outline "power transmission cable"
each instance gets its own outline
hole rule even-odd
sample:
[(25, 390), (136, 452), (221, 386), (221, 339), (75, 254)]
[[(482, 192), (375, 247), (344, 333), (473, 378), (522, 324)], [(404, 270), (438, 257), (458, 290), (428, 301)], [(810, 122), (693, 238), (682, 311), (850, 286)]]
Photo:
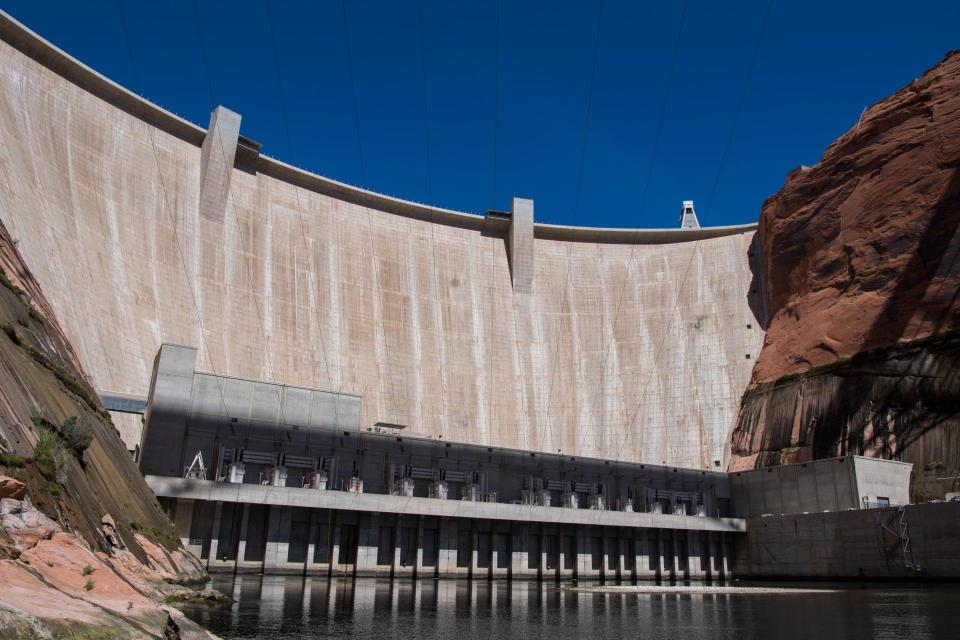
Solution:
[[(289, 156), (293, 158), (293, 145), (287, 115), (286, 103), (279, 61), (276, 36), (269, 1), (266, 1), (266, 8), (268, 28), (271, 42), (271, 50), (280, 104), (282, 124)], [(319, 310), (319, 300), (315, 297), (318, 290), (315, 267), (312, 263), (312, 254), (306, 235), (303, 210), (300, 198), (300, 189), (293, 185), (297, 210), (298, 225), (307, 263), (308, 280), (311, 300), (315, 309)], [(329, 389), (333, 391), (334, 385), (318, 310), (314, 315)], [(327, 533), (323, 545), (328, 561), (332, 566), (333, 560), (332, 531), (334, 516), (334, 510), (327, 510)], [(344, 383), (342, 373), (339, 377), (339, 384), (334, 395), (334, 426), (339, 428), (339, 402)], [(329, 488), (336, 489), (336, 479), (331, 472), (328, 477)], [(336, 437), (331, 434), (331, 449), (335, 452)], [(324, 470), (325, 459), (322, 455), (318, 469)], [(335, 456), (333, 470), (339, 471)], [(311, 521), (317, 516), (311, 510)], [(362, 429), (359, 434), (362, 448)], [(338, 321), (338, 326), (342, 327), (342, 321)], [(319, 529), (317, 543), (319, 542)]]
[(435, 212), (433, 204), (433, 195), (430, 126), (430, 115), (427, 76), (423, 0), (419, 0), (418, 7), (421, 65), (422, 94), (423, 98), (424, 133), (426, 167), (427, 199), (427, 204), (429, 208), (429, 221), (433, 284), (436, 316), (435, 321), (437, 333), (441, 401), (440, 432), (441, 438), (446, 436), (446, 422), (449, 418), (448, 411), (448, 397), (444, 367), (445, 355), (444, 335), (442, 321), (436, 251), (435, 230)]
[(494, 108), (493, 129), (492, 152), (492, 176), (491, 199), (491, 209), (496, 209), (497, 183), (498, 138), (499, 112), (499, 101), (500, 79), (499, 61), (500, 57), (500, 15), (501, 7), (500, 0), (496, 1), (495, 23), (494, 76)]
[[(271, 381), (275, 381), (275, 372), (269, 346), (269, 341), (265, 327), (262, 310), (255, 290), (253, 275), (251, 268), (251, 253), (247, 248), (234, 195), (231, 181), (228, 187), (228, 197), (233, 211), (242, 252), (246, 258), (244, 262), (252, 296), (264, 346), (264, 353), (268, 369), (268, 376)], [(215, 105), (215, 100), (211, 78), (205, 52), (202, 45), (202, 36), (200, 32), (198, 23), (198, 33), (200, 37), (202, 57), (210, 93), (211, 103)], [(223, 140), (222, 133), (218, 128), (217, 133), (217, 140), (223, 161), (228, 171), (233, 171), (233, 166), (228, 161)]]
[[(253, 276), (252, 261), (252, 252), (248, 251), (231, 180), (228, 186), (227, 192), (229, 203), (232, 209), (247, 277), (263, 342), (264, 359), (267, 365), (268, 379), (272, 383), (276, 383), (276, 374), (271, 353), (270, 344), (264, 321), (264, 315), (257, 293)], [(192, 4), (203, 66), (211, 104), (216, 109), (216, 101), (211, 72), (200, 26), (199, 13), (196, 0)], [(216, 132), (217, 138), (214, 145), (218, 147), (226, 170), (231, 173), (234, 169), (233, 163), (228, 160), (223, 139), (222, 131), (218, 128)], [(280, 421), (274, 423), (273, 431), (274, 447), (279, 446), (278, 425), (285, 422), (285, 398), (278, 398), (278, 403), (280, 407)], [(211, 135), (209, 129), (206, 135)]]
[[(223, 385), (221, 378), (218, 374), (213, 352), (210, 348), (202, 318), (198, 300), (191, 279), (177, 229), (178, 221), (172, 209), (161, 166), (154, 133), (152, 126), (148, 126), (147, 130), (161, 188), (163, 195), (164, 209), (171, 221), (171, 229), (178, 254), (184, 273), (186, 283), (194, 309), (199, 329), (200, 338), (203, 343), (214, 376), (217, 381), (220, 398), (220, 407), (226, 417), (231, 418), (224, 396)], [(118, 8), (120, 21), (124, 36), (125, 46), (131, 66), (134, 81), (138, 94), (142, 94), (142, 87), (131, 43), (128, 27), (123, 9), (122, 0), (118, 0)]]
[[(497, 144), (499, 112), (499, 60), (500, 38), (500, 0), (496, 0), (494, 27), (495, 31), (494, 64), (494, 102), (492, 136), (492, 186), (489, 204), (489, 210), (496, 210)], [(493, 419), (494, 359), (493, 331), (494, 323), (494, 302), (497, 298), (493, 284), (488, 286), (488, 305), (490, 309), (487, 322), (489, 328), (488, 351), (488, 385), (487, 431), (486, 438), (482, 441), (489, 442), (492, 432)], [(486, 282), (493, 283), (493, 278), (497, 243), (492, 237), (489, 242), (490, 248)], [(490, 220), (489, 215), (485, 220), (485, 226)]]
[(684, 0), (681, 11), (670, 64), (667, 77), (667, 83), (659, 114), (648, 165), (648, 170), (641, 194), (633, 240), (627, 262), (627, 268), (621, 285), (613, 323), (601, 367), (601, 373), (590, 411), (590, 421), (582, 435), (578, 451), (582, 451), (587, 436), (592, 430), (596, 404), (600, 396), (607, 363), (610, 354), (629, 277), (633, 269), (640, 232), (639, 227), (641, 223), (661, 141), (663, 128), (675, 77), (675, 72), (685, 25), (688, 2)]
[[(293, 157), (293, 145), (287, 115), (285, 96), (283, 89), (275, 31), (269, 2), (265, 2), (267, 17), (267, 23), (271, 44), (271, 51), (277, 83), (278, 96), (281, 109), (281, 122), (289, 156)], [(298, 225), (306, 259), (310, 295), (314, 308), (318, 308), (319, 304), (315, 297), (318, 289), (315, 275), (316, 271), (312, 262), (312, 254), (306, 235), (303, 208), (300, 197), (300, 188), (293, 184), (298, 217)], [(321, 349), (328, 386), (332, 390), (334, 386), (333, 377), (326, 348), (323, 329), (319, 317), (319, 313), (316, 313), (317, 334)], [(343, 382), (342, 375), (335, 398), (335, 419), (339, 418), (338, 407), (339, 396), (342, 390)]]
[[(513, 346), (518, 368), (520, 392), (520, 420), (516, 420), (517, 431), (521, 433), (521, 439), (523, 446), (529, 446), (530, 422), (530, 413), (527, 401), (527, 386), (526, 377), (523, 372), (524, 366), (524, 360), (520, 345), (520, 333), (519, 314), (517, 308), (517, 295), (510, 295), (510, 303), (513, 321)], [(494, 157), (493, 173), (494, 177), (491, 208), (495, 209), (496, 196), (497, 160), (500, 94), (500, 61), (501, 39), (501, 4), (499, 0), (496, 5), (495, 20), (495, 58), (494, 62), (495, 80), (494, 127), (494, 139), (493, 143)], [(490, 385), (491, 403), (492, 408), (492, 400), (493, 386), (491, 381)], [(493, 353), (491, 348), (490, 356), (491, 366), (493, 361)]]
[[(348, 74), (350, 85), (361, 181), (361, 186), (366, 189), (367, 183), (366, 167), (362, 141), (358, 103), (348, 20), (346, 4), (346, 0), (341, 0), (341, 10), (343, 22)], [(398, 424), (397, 413), (397, 399), (390, 360), (389, 343), (386, 337), (386, 315), (383, 307), (384, 299), (382, 286), (374, 248), (374, 236), (372, 214), (368, 206), (363, 205), (367, 215), (368, 229), (370, 233), (370, 241), (369, 246), (374, 277), (375, 286), (381, 302), (380, 308), (381, 318), (381, 334), (383, 341), (386, 361), (384, 365), (386, 370), (394, 407), (394, 422)], [(384, 401), (384, 412), (388, 410)]]
[[(742, 108), (758, 57), (760, 47), (767, 28), (769, 18), (773, 4), (773, 0), (769, 0), (762, 20), (760, 29), (748, 67), (745, 81), (739, 97), (730, 131), (722, 153), (720, 163), (705, 215), (709, 214), (710, 209), (728, 153), (730, 145), (732, 144)], [(633, 412), (625, 431), (625, 436), (620, 449), (625, 445), (627, 440), (632, 433), (633, 425), (645, 400), (653, 375), (657, 370), (662, 352), (671, 326), (694, 259), (696, 255), (699, 239), (694, 241), (694, 245), (692, 250), (671, 311), (668, 318), (668, 323), (655, 355), (654, 364), (647, 378), (643, 393)]]
[(729, 151), (732, 145), (739, 120), (758, 57), (761, 43), (767, 27), (774, 0), (769, 0), (761, 24), (760, 32), (748, 67), (746, 78), (737, 102), (733, 121), (726, 142), (724, 146), (716, 176), (709, 197), (705, 216), (709, 215), (727, 160)]
[[(583, 176), (592, 108), (603, 13), (604, 7), (604, 1), (600, 0), (595, 28), (592, 60), (588, 90), (585, 119), (581, 141), (572, 226), (576, 226), (577, 217), (579, 213), (582, 190)], [(553, 435), (552, 423), (549, 419), (550, 408), (552, 404), (554, 383), (559, 362), (559, 347), (563, 329), (564, 312), (568, 295), (573, 244), (572, 242), (567, 245), (566, 264), (563, 285), (563, 294), (559, 311), (559, 323), (554, 351), (555, 356), (551, 371), (548, 389), (546, 416), (552, 439)], [(541, 434), (537, 449), (542, 448), (545, 430)]]

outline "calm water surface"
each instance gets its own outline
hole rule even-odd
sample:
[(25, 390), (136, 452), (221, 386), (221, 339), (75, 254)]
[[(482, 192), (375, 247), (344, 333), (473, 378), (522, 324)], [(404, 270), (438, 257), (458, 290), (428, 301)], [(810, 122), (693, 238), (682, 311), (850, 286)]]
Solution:
[(288, 640), (306, 638), (441, 638), (470, 639), (547, 638), (551, 640), (617, 638), (697, 640), (760, 638), (828, 640), (832, 638), (909, 640), (935, 638), (960, 638), (960, 586), (812, 585), (840, 590), (834, 593), (750, 595), (692, 595), (596, 594), (562, 592), (554, 584), (444, 581), (402, 582), (272, 576), (217, 576), (211, 586), (235, 598), (234, 604), (183, 606), (185, 614), (225, 639), (253, 639)]

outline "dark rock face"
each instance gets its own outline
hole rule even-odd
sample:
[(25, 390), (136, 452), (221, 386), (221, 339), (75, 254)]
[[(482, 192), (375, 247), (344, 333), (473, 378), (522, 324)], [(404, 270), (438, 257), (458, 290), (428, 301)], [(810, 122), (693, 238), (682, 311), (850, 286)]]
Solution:
[[(193, 583), (207, 576), (199, 561), (183, 549), (172, 525), (138, 471), (78, 363), (36, 281), (25, 266), (5, 228), (0, 223), (0, 454), (0, 571), (0, 637), (160, 637), (162, 633), (174, 633), (173, 637), (213, 638), (163, 602), (188, 590), (171, 582)], [(79, 434), (81, 424), (87, 435), (70, 440), (67, 436)]]
[(960, 318), (960, 86), (960, 52), (953, 52), (913, 83), (868, 109), (858, 123), (828, 148), (817, 165), (792, 171), (781, 191), (766, 201), (761, 214), (760, 232), (768, 331), (732, 437), (732, 469), (750, 468), (850, 453), (896, 457), (915, 463), (914, 487), (917, 492), (935, 494), (950, 487), (925, 482), (924, 478), (956, 476), (960, 461), (960, 387), (958, 381)]

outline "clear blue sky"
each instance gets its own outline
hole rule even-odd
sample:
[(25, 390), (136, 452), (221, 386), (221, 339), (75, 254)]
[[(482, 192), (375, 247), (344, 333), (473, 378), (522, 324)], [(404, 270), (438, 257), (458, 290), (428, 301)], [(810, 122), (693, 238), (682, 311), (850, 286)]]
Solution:
[[(581, 163), (599, 1), (501, 2), (498, 26), (496, 1), (422, 0), (423, 46), (419, 0), (346, 0), (347, 22), (366, 176), (361, 176), (341, 0), (266, 2), (196, 0), (186, 0), (122, 1), (140, 90), (148, 98), (205, 127), (214, 102), (243, 114), (242, 133), (262, 143), (264, 153), (330, 177), (405, 198), (473, 212), (509, 208), (511, 195), (535, 198), (538, 221), (597, 226), (675, 227), (681, 199), (695, 199), (702, 225), (755, 222), (763, 200), (781, 187), (785, 173), (800, 164), (814, 164), (829, 142), (855, 123), (863, 108), (906, 84), (960, 45), (960, 2), (860, 2), (774, 2), (722, 173), (717, 177), (768, 1), (724, 2), (689, 0), (657, 155), (650, 162), (683, 3), (604, 0), (585, 154)], [(137, 90), (117, 1), (0, 0), (0, 7), (66, 51), (125, 86)], [(494, 133), (498, 31), (499, 35), (499, 117), (496, 132), (496, 186), (494, 194)], [(425, 112), (432, 170), (428, 181)], [(425, 56), (426, 101), (420, 56)], [(649, 178), (650, 187), (643, 207), (640, 199)], [(201, 56), (198, 22), (207, 58)], [(279, 66), (274, 63), (272, 24)]]

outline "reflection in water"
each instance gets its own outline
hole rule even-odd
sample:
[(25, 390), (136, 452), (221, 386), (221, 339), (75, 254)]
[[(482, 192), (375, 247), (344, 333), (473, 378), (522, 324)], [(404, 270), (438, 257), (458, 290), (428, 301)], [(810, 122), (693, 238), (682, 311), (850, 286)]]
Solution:
[(496, 639), (546, 637), (552, 640), (637, 637), (655, 639), (776, 638), (783, 640), (806, 638), (896, 639), (953, 638), (960, 629), (960, 588), (947, 586), (863, 588), (857, 585), (841, 585), (840, 593), (773, 595), (677, 595), (573, 593), (558, 589), (556, 585), (532, 582), (440, 581), (404, 582), (367, 579), (283, 577), (285, 576), (217, 576), (211, 585), (235, 598), (232, 606), (189, 605), (183, 607), (186, 614), (225, 639), (267, 638), (274, 640), (301, 638), (492, 638)]

